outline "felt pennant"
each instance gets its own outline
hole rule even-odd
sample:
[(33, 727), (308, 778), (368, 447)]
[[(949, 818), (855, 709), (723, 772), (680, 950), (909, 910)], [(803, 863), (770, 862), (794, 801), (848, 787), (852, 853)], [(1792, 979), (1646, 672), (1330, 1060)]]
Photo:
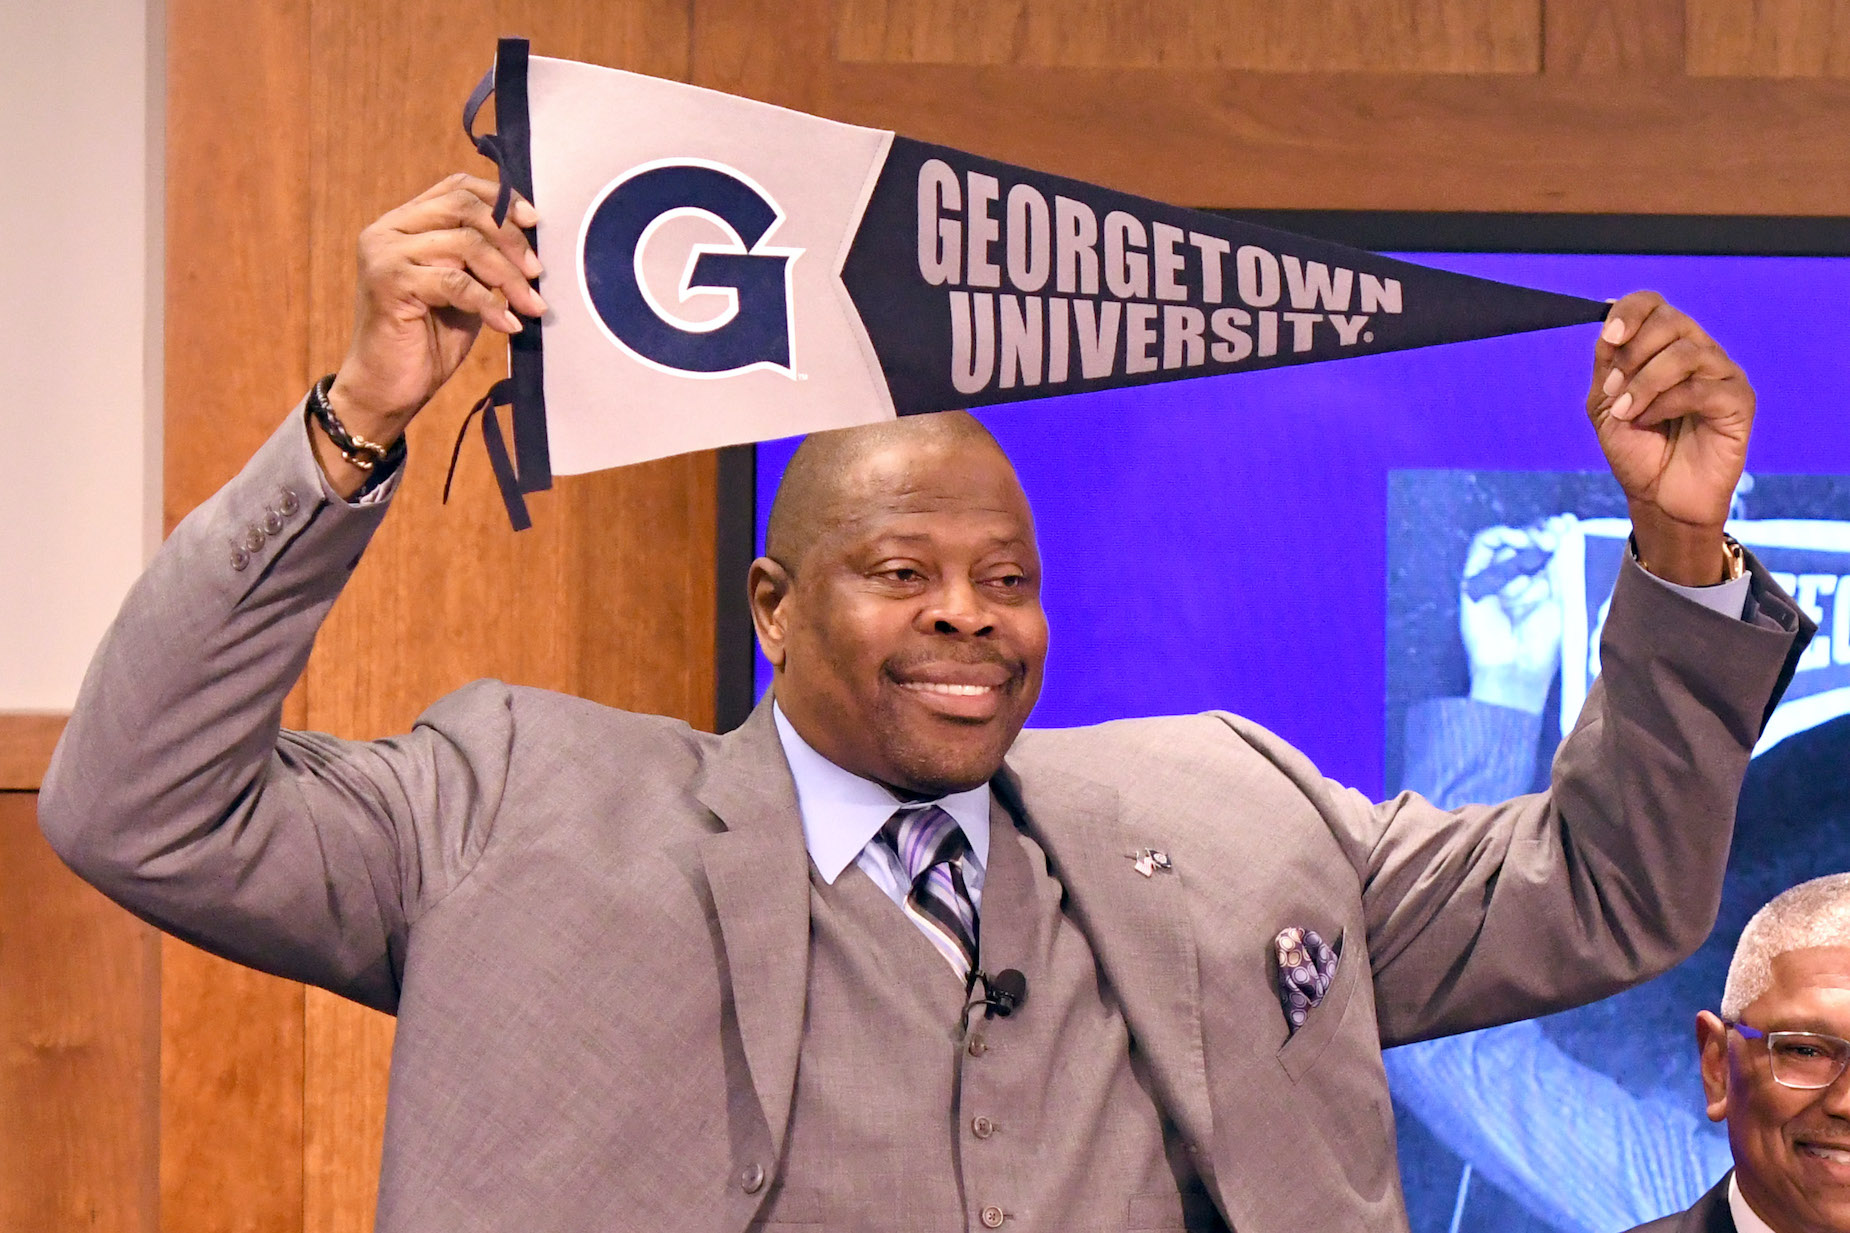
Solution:
[[(552, 474), (576, 474), (692, 451), (938, 411), (1349, 357), (1602, 320), (1607, 304), (1445, 272), (693, 86), (529, 53), (525, 40), (507, 39), (465, 110), (465, 128), (501, 171), (503, 212), (511, 189), (530, 198), (542, 217), (535, 234), (548, 313), (512, 339), (510, 377), (484, 398), (483, 423), (509, 512), (524, 521), (521, 494), (549, 487)], [(514, 451), (510, 467), (493, 408), (512, 405)], [(474, 136), (476, 111), (494, 93), (498, 133)]]

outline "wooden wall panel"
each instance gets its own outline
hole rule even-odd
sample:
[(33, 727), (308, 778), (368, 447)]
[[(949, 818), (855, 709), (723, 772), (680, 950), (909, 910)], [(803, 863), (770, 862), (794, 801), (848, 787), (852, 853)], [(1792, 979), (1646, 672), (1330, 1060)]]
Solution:
[(161, 947), (160, 1058), (161, 1124), (159, 1161), (162, 1233), (266, 1233), (299, 1229), (303, 1202), (303, 990), (300, 985), (253, 972), (164, 936)]
[(376, 1203), (394, 1019), (319, 989), (306, 990), (304, 1192), (301, 1220), (303, 1233), (351, 1233), (372, 1229)]
[(168, 528), (234, 475), (307, 388), (307, 147), (308, 129), (307, 1), (167, 0), (168, 47), (165, 366), (165, 508)]
[(834, 29), (837, 20), (829, 0), (692, 0), (691, 80), (698, 85), (827, 115), (831, 68), (835, 62)]
[[(230, 479), (307, 388), (308, 284), (308, 0), (246, 4), (231, 0), (167, 0), (165, 507), (168, 527)], [(302, 1213), (302, 988), (234, 966), (170, 938), (161, 945), (160, 1070), (161, 1111), (160, 1166), (162, 1228), (169, 1233), (296, 1230)], [(285, 722), (300, 726), (306, 713), (299, 689), (286, 709)]]
[(1256, 73), (1187, 68), (1045, 68), (995, 64), (978, 44), (952, 64), (848, 63), (814, 33), (819, 22), (832, 32), (848, 0), (695, 0), (696, 82), (1181, 203), (1260, 208), (1795, 214), (1839, 215), (1850, 198), (1850, 134), (1841, 123), (1850, 95), (1841, 81), (1692, 77), (1675, 70), (1678, 17), (1658, 0), (1622, 0), (1609, 23), (1584, 0), (1547, 0), (1542, 19), (1560, 71), (1526, 74)]
[(45, 712), (0, 712), (0, 791), (36, 791), (40, 786), (52, 753), (64, 727), (66, 717), (63, 713)]
[(157, 1070), (153, 1019), (159, 998), (156, 933), (85, 885), (63, 866), (38, 832), (35, 793), (0, 791), (0, 1233), (51, 1233), (92, 1228), (117, 1233), (156, 1233)]
[(841, 0), (836, 6), (836, 55), (844, 62), (1007, 64), (1044, 67), (1143, 67), (1283, 71), (1380, 71), (1446, 73), (1532, 73), (1541, 58), (1541, 0), (1305, 0), (1287, 5), (1262, 0)]
[[(1042, 70), (988, 67), (828, 65), (799, 87), (829, 115), (1178, 203), (1258, 208), (1797, 214), (1839, 215), (1850, 198), (1849, 88), (1841, 81), (1602, 78), (1597, 88), (1575, 76), (1268, 75), (1130, 70)], [(781, 82), (770, 97), (780, 102), (790, 88)]]
[(1685, 0), (1546, 0), (1542, 68), (1550, 74), (1667, 76), (1683, 73), (1685, 60)]
[(1850, 0), (1688, 0), (1689, 68), (1691, 74), (1735, 77), (1806, 78), (1850, 76)]

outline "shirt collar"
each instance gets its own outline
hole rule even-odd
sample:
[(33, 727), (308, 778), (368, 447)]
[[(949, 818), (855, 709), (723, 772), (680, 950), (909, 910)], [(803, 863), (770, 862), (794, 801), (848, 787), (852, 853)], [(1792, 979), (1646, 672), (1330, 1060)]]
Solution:
[[(883, 785), (850, 773), (817, 752), (795, 730), (773, 700), (773, 720), (795, 784), (807, 850), (825, 882), (832, 885), (903, 802)], [(990, 792), (987, 784), (931, 801), (951, 815), (962, 828), (977, 862), (986, 867), (990, 818)]]
[(1753, 1210), (1741, 1193), (1738, 1181), (1738, 1169), (1730, 1174), (1728, 1190), (1728, 1200), (1730, 1211), (1737, 1233), (1774, 1233), (1772, 1227)]

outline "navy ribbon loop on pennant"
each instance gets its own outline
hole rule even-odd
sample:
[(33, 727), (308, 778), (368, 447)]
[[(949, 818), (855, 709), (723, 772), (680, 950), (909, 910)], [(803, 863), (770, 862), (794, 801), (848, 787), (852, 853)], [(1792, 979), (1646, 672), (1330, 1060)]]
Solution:
[(495, 383), (485, 395), (474, 404), (462, 423), (453, 451), (443, 490), (442, 503), (447, 505), (461, 452), (471, 422), (479, 413), (484, 444), (497, 485), (513, 529), (517, 531), (529, 529), (531, 521), (523, 495), (523, 489), (495, 412), (497, 406), (514, 404), (515, 384), (512, 379), (504, 379)]
[(513, 188), (508, 172), (507, 164), (499, 134), (475, 134), (474, 128), (477, 115), (489, 97), (496, 92), (497, 66), (487, 71), (474, 88), (465, 104), (463, 112), (463, 129), (478, 152), (496, 165), (499, 181), (499, 187), (492, 217), (497, 227), (504, 222), (511, 207)]
[[(443, 493), (446, 504), (470, 418), (481, 413), (483, 441), (514, 530), (530, 527), (523, 494), (550, 489), (552, 480), (544, 407), (542, 328), (539, 319), (522, 316), (523, 332), (509, 337), (509, 377), (496, 383), (466, 417), (456, 443)], [(498, 41), (496, 63), (475, 86), (462, 109), (463, 130), (477, 151), (495, 164), (500, 184), (492, 217), (498, 226), (506, 220), (515, 192), (533, 202), (527, 79), (528, 43), (525, 39), (505, 38)], [(477, 135), (474, 122), (490, 95), (496, 98), (497, 133)], [(504, 405), (511, 407), (513, 447), (512, 456), (493, 408)], [(537, 248), (537, 230), (525, 229), (528, 242)]]

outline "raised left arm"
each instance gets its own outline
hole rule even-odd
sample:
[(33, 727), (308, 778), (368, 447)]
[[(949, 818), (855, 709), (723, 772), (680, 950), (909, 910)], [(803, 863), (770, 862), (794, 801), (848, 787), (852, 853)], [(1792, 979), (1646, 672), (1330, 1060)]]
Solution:
[(1640, 559), (1623, 567), (1602, 639), (1602, 675), (1555, 760), (1548, 793), (1448, 810), (1410, 793), (1375, 806), (1353, 793), (1326, 787), (1324, 814), (1349, 845), (1362, 879), (1380, 1027), (1385, 1044), (1425, 1038), (1553, 1011), (1608, 995), (1662, 971), (1698, 946), (1714, 923), (1740, 785), (1754, 745), (1814, 627), (1752, 560), (1745, 619), (1712, 610), (1644, 576), (1687, 586), (1713, 586), (1728, 572), (1721, 530), (1744, 460), (1754, 398), (1742, 372), (1700, 328), (1653, 293), (1638, 293), (1617, 303), (1597, 346), (1587, 410), (1632, 512)]

